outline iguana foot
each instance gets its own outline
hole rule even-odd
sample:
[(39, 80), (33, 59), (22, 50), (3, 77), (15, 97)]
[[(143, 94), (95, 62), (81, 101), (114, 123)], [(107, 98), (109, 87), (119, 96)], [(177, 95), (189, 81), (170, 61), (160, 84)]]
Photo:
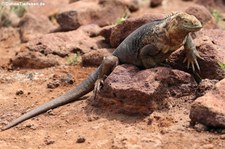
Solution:
[(191, 63), (191, 65), (194, 72), (195, 70), (195, 64), (198, 70), (200, 70), (200, 69), (197, 59), (198, 58), (203, 59), (199, 54), (194, 43), (192, 38), (190, 34), (191, 33), (189, 33), (186, 38), (185, 45), (184, 43), (184, 47), (186, 54), (186, 56), (183, 62), (187, 62), (187, 68), (189, 69)]
[(97, 94), (101, 89), (103, 86), (104, 80), (103, 79), (99, 79), (95, 82), (95, 86), (93, 91), (94, 97), (94, 101), (96, 98)]
[(102, 79), (98, 79), (95, 83), (95, 91), (98, 91), (96, 92), (100, 91), (100, 90), (103, 86), (104, 80)]
[(101, 65), (100, 66), (98, 77), (97, 81), (95, 82), (95, 86), (93, 91), (94, 93), (94, 99), (96, 99), (96, 96), (99, 91), (100, 91), (103, 86), (104, 81), (107, 77), (113, 70), (118, 64), (119, 60), (118, 62), (118, 58), (112, 55), (110, 56), (108, 56), (104, 58)]
[(197, 50), (195, 49), (196, 50), (191, 50), (186, 53), (186, 56), (183, 62), (187, 62), (187, 68), (189, 69), (191, 63), (191, 65), (194, 72), (195, 70), (195, 64), (198, 70), (200, 70), (199, 64), (198, 63), (197, 58), (203, 59), (199, 54)]

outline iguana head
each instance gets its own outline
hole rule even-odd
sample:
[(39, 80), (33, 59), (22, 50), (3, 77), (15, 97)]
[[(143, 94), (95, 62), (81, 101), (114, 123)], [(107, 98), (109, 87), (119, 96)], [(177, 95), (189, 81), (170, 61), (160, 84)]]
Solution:
[(173, 25), (171, 26), (175, 29), (182, 30), (188, 32), (194, 32), (200, 30), (202, 27), (201, 23), (195, 16), (187, 14), (188, 13), (182, 12), (178, 12), (180, 13), (177, 13), (171, 16), (170, 21), (171, 21)]

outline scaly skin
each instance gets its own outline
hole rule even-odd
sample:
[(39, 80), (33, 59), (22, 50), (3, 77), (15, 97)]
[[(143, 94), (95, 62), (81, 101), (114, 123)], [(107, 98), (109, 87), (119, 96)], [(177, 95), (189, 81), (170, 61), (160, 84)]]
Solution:
[(8, 129), (26, 120), (49, 110), (63, 105), (73, 101), (80, 100), (78, 99), (94, 89), (96, 93), (100, 89), (105, 77), (110, 74), (113, 69), (118, 63), (123, 64), (131, 64), (136, 66), (140, 68), (151, 68), (159, 65), (168, 58), (171, 53), (175, 51), (183, 45), (186, 53), (186, 57), (184, 61), (187, 61), (188, 67), (191, 63), (193, 70), (195, 70), (195, 64), (199, 70), (200, 69), (197, 61), (197, 57), (201, 58), (200, 57), (191, 38), (190, 33), (200, 30), (202, 26), (199, 20), (197, 20), (194, 16), (186, 14), (187, 13), (180, 12), (167, 17), (167, 18), (148, 23), (140, 27), (128, 36), (116, 49), (111, 56), (103, 60), (102, 64), (100, 65), (98, 69), (79, 85), (75, 88), (69, 91), (63, 95), (41, 106), (34, 109), (18, 118), (7, 125), (2, 130)]

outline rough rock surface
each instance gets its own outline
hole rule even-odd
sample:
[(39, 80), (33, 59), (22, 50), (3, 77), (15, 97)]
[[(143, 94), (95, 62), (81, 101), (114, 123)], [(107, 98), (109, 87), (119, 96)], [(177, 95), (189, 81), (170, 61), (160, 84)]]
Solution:
[(147, 113), (152, 112), (152, 110), (165, 108), (169, 103), (169, 99), (182, 97), (186, 96), (190, 99), (195, 96), (195, 92), (197, 88), (197, 85), (191, 75), (182, 71), (176, 70), (170, 69), (172, 68), (160, 67), (154, 68), (140, 71), (137, 67), (129, 65), (118, 65), (114, 70), (107, 78), (104, 82), (103, 86), (99, 93), (96, 97), (97, 104), (104, 104), (119, 106), (115, 107), (129, 113)]
[(202, 0), (195, 0), (195, 3), (199, 4), (204, 6), (210, 10), (216, 9), (220, 9), (221, 11), (225, 12), (225, 9), (224, 0), (206, 0), (208, 1)]
[[(94, 26), (96, 25), (87, 25), (89, 26), (84, 26), (80, 28), (77, 30), (69, 32), (64, 32), (47, 34), (39, 38), (34, 39), (30, 41), (25, 45), (25, 49), (23, 49), (12, 59), (12, 63), (14, 67), (24, 67), (29, 68), (27, 67), (36, 68), (41, 68), (53, 66), (59, 64), (61, 59), (67, 56), (71, 53), (79, 52), (84, 53), (100, 48), (103, 48), (105, 45), (101, 43), (102, 37), (98, 37), (92, 38), (90, 37), (93, 33), (96, 27)], [(36, 59), (35, 59), (31, 56), (28, 54), (35, 55)], [(55, 60), (50, 59), (53, 55)], [(49, 62), (49, 66), (45, 61), (47, 60)], [(35, 60), (39, 58), (39, 61)], [(29, 63), (33, 65), (28, 65)], [(40, 61), (44, 60), (44, 62)]]
[(203, 96), (204, 95), (215, 87), (215, 85), (218, 81), (219, 80), (214, 80), (204, 79), (199, 83), (198, 88), (198, 96)]
[(94, 50), (87, 53), (82, 56), (82, 64), (85, 66), (99, 66), (102, 62), (103, 58), (112, 54), (113, 50), (114, 49), (97, 49), (99, 50)]
[[(199, 64), (201, 69), (200, 72), (197, 72), (201, 79), (207, 79), (205, 78), (212, 79), (222, 80), (225, 76), (224, 72), (221, 68), (218, 63), (224, 63), (225, 61), (225, 49), (224, 51), (225, 45), (224, 47), (225, 39), (225, 31), (218, 29), (208, 29), (197, 33), (197, 37), (194, 40), (194, 44), (195, 42), (198, 51), (203, 59), (198, 59)], [(185, 55), (182, 47), (181, 50), (179, 50), (171, 55), (168, 60), (169, 64), (175, 68), (182, 70), (192, 72), (189, 70), (187, 70), (186, 63), (183, 63), (183, 62)]]
[(196, 4), (186, 9), (185, 12), (189, 14), (193, 15), (202, 23), (203, 27), (208, 29), (211, 28), (216, 28), (217, 26), (215, 20), (214, 21), (213, 17), (208, 9), (201, 5), (198, 5)]
[(59, 23), (62, 30), (72, 30), (76, 29), (80, 26), (83, 25), (92, 24), (96, 24), (100, 26), (104, 26), (114, 24), (116, 21), (118, 19), (129, 14), (129, 11), (124, 3), (121, 2), (116, 0), (114, 1), (100, 0), (99, 3), (95, 2), (95, 1), (87, 3), (88, 2), (83, 1), (79, 1), (71, 4), (61, 10), (61, 13), (58, 14), (56, 18), (58, 23)]
[(49, 20), (47, 16), (41, 15), (37, 17), (31, 14), (27, 14), (20, 20), (19, 24), (21, 39), (22, 42), (26, 42), (30, 40), (41, 36), (41, 35), (49, 33), (50, 31), (54, 29), (54, 27), (50, 20)]
[(110, 39), (109, 40), (112, 47), (116, 47), (131, 33), (136, 29), (142, 25), (148, 22), (155, 21), (153, 20), (161, 19), (165, 17), (165, 15), (159, 14), (155, 13), (157, 14), (148, 14), (144, 15), (141, 17), (132, 18), (125, 20), (122, 24), (116, 25), (118, 26), (113, 27), (110, 35)]
[(29, 51), (29, 49), (23, 48), (22, 48), (11, 61), (10, 63), (11, 63), (13, 68), (35, 68), (33, 69), (41, 68), (45, 68), (53, 66), (59, 65), (59, 62), (57, 60), (57, 56), (55, 56), (52, 54), (50, 54), (47, 56), (44, 55), (39, 52), (33, 51)]
[(18, 30), (14, 28), (10, 27), (4, 27), (0, 28), (0, 47), (4, 48), (8, 48), (13, 47), (19, 44), (20, 44), (21, 40), (20, 42), (20, 36)]
[(224, 110), (225, 104), (225, 79), (223, 79), (215, 85), (215, 88), (211, 91), (209, 92), (205, 95), (196, 99), (191, 108), (190, 115), (190, 117), (193, 123), (197, 122), (200, 123), (204, 124), (208, 126), (218, 127), (222, 127), (225, 128), (225, 108)]
[(110, 25), (108, 26), (102, 27), (98, 34), (99, 35), (104, 37), (105, 38), (105, 42), (108, 44), (110, 44), (110, 38), (112, 30), (115, 26), (114, 25)]

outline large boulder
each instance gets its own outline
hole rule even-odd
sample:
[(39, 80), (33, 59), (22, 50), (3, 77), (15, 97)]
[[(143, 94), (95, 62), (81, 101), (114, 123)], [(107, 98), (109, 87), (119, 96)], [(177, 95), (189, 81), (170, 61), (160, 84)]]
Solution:
[(118, 19), (129, 14), (129, 10), (127, 8), (125, 4), (117, 0), (113, 1), (104, 0), (100, 0), (99, 2), (94, 1), (90, 2), (80, 1), (73, 3), (63, 8), (57, 16), (56, 18), (58, 23), (59, 23), (62, 30), (72, 30), (76, 29), (80, 26), (90, 24), (96, 24), (100, 26), (104, 26), (112, 24), (114, 24), (116, 21)]
[(58, 57), (52, 54), (48, 54), (48, 56), (46, 56), (43, 54), (39, 52), (35, 51), (30, 51), (29, 49), (22, 47), (24, 48), (21, 48), (20, 52), (16, 53), (15, 58), (11, 59), (10, 62), (14, 68), (28, 68), (39, 69), (59, 65), (59, 62), (57, 60)]
[[(195, 98), (195, 92), (197, 88), (197, 84), (191, 75), (182, 71), (176, 70), (169, 68), (164, 67), (160, 67), (144, 70), (139, 70), (137, 67), (129, 65), (118, 65), (113, 71), (107, 78), (104, 82), (103, 86), (96, 96), (96, 100), (94, 100), (94, 104), (99, 105), (106, 105), (115, 106), (114, 109), (118, 109), (132, 114), (135, 113), (149, 113), (156, 109), (168, 108), (173, 101), (173, 104), (177, 104), (176, 101), (180, 104), (181, 100), (180, 98), (185, 96), (186, 100)], [(174, 100), (178, 98), (178, 100)]]
[[(104, 37), (91, 37), (94, 31), (99, 29), (99, 27), (95, 25), (90, 25), (86, 26), (83, 26), (77, 30), (69, 32), (63, 32), (47, 34), (40, 37), (32, 40), (27, 43), (26, 44), (11, 61), (13, 67), (28, 68), (28, 67), (35, 68), (41, 68), (48, 67), (52, 66), (56, 64), (61, 64), (65, 63), (65, 57), (68, 56), (73, 53), (80, 52), (81, 54), (89, 52), (89, 51), (101, 48), (104, 48), (104, 44), (100, 44)], [(54, 56), (55, 61), (57, 61), (57, 63), (48, 62), (51, 64), (47, 65), (40, 65), (36, 63), (37, 61), (36, 59), (39, 59), (39, 61), (44, 60), (43, 56), (44, 57), (50, 61), (53, 54)], [(28, 61), (33, 64), (31, 65), (27, 65), (27, 60)], [(35, 60), (32, 56), (28, 54), (35, 55), (36, 58)], [(64, 61), (63, 63), (63, 59), (64, 57)]]
[(224, 0), (206, 0), (208, 1), (202, 0), (195, 0), (195, 3), (199, 4), (204, 6), (210, 10), (218, 9), (224, 12), (225, 12), (225, 9)]
[(221, 67), (220, 67), (219, 63), (224, 63), (225, 61), (225, 44), (224, 46), (225, 40), (225, 31), (218, 29), (207, 29), (209, 30), (204, 30), (197, 33), (197, 37), (193, 40), (200, 54), (203, 59), (198, 59), (198, 60), (200, 67), (200, 71), (192, 72), (191, 69), (187, 70), (187, 64), (182, 62), (184, 61), (185, 55), (183, 48), (175, 52), (169, 57), (168, 61), (171, 66), (178, 69), (189, 72), (201, 79), (215, 79), (220, 80), (224, 78), (225, 74)]
[(203, 27), (207, 29), (212, 28), (216, 28), (217, 26), (215, 21), (213, 17), (208, 9), (201, 5), (199, 5), (195, 4), (191, 6), (185, 10), (185, 12), (191, 15), (193, 15), (202, 23)]
[(190, 119), (191, 117), (192, 124), (199, 123), (203, 124), (208, 126), (219, 127), (225, 128), (225, 108), (224, 110), (225, 104), (225, 79), (223, 79), (215, 85), (215, 88), (203, 96), (196, 99), (193, 104), (191, 108), (190, 115)]
[(22, 42), (26, 42), (30, 40), (41, 36), (48, 33), (54, 29), (54, 27), (50, 20), (49, 20), (47, 16), (41, 15), (37, 17), (31, 14), (27, 14), (20, 20), (19, 24), (21, 39)]

